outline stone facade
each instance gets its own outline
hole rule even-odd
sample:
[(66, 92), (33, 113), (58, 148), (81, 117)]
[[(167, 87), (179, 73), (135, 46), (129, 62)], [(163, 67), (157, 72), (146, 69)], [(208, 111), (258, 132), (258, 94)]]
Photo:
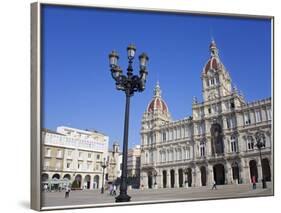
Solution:
[(129, 184), (134, 188), (139, 188), (140, 184), (140, 163), (141, 153), (141, 149), (140, 145), (136, 145), (136, 146), (128, 150), (127, 167), (127, 173), (129, 180)]
[[(153, 99), (149, 104), (142, 118), (141, 139), (141, 183), (145, 188), (164, 187), (189, 187), (210, 186), (215, 180), (217, 184), (231, 184), (250, 183), (254, 175), (259, 182), (262, 178), (262, 170), (266, 181), (271, 181), (272, 177), (272, 123), (271, 98), (264, 99), (249, 103), (246, 102), (243, 96), (237, 89), (232, 86), (231, 79), (229, 73), (220, 60), (217, 46), (213, 40), (210, 45), (210, 58), (204, 66), (201, 76), (203, 91), (203, 102), (199, 103), (196, 98), (193, 98), (192, 111), (192, 116), (177, 121), (173, 121), (169, 112), (167, 104), (163, 101), (159, 83), (155, 86)], [(257, 133), (261, 133), (261, 139), (265, 146), (261, 149), (262, 159), (261, 164), (260, 153), (256, 145), (256, 139)]]
[(118, 143), (114, 143), (113, 145), (113, 149), (108, 152), (107, 167), (107, 172), (106, 176), (107, 182), (112, 183), (116, 181), (118, 177), (119, 179), (121, 176), (120, 164), (122, 163), (122, 158), (120, 158), (121, 154), (120, 151), (120, 147)]

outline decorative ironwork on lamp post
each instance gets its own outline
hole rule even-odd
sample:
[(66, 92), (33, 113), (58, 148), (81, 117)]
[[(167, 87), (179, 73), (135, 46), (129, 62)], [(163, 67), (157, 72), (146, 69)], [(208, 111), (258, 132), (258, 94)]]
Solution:
[(124, 127), (123, 148), (122, 169), (120, 190), (120, 194), (115, 198), (117, 202), (129, 202), (131, 197), (127, 194), (127, 165), (128, 143), (129, 116), (130, 104), (130, 97), (133, 96), (134, 92), (140, 92), (144, 91), (145, 87), (146, 79), (148, 73), (147, 68), (148, 57), (144, 52), (139, 56), (140, 64), (140, 68), (139, 75), (133, 75), (133, 68), (132, 64), (135, 56), (136, 51), (136, 47), (132, 44), (127, 47), (128, 61), (129, 64), (127, 70), (127, 75), (123, 75), (120, 66), (118, 66), (118, 61), (119, 57), (117, 51), (112, 51), (109, 55), (109, 59), (112, 78), (115, 80), (116, 85), (116, 89), (119, 90), (124, 91), (126, 96), (125, 117)]
[(259, 132), (258, 131), (255, 135), (256, 140), (257, 142), (256, 141), (256, 146), (259, 150), (260, 158), (261, 167), (262, 175), (262, 186), (263, 188), (267, 188), (266, 184), (266, 180), (265, 180), (263, 168), (262, 163), (262, 156), (261, 149), (265, 147), (265, 138), (263, 134)]
[(101, 166), (103, 170), (102, 179), (102, 185), (101, 192), (103, 195), (104, 191), (104, 173), (105, 169), (107, 166), (106, 158), (104, 158), (104, 159)]

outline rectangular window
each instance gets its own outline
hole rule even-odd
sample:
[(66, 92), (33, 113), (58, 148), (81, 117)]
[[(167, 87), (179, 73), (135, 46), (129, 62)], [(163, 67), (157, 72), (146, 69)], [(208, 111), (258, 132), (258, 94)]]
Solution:
[(71, 162), (67, 162), (67, 168), (68, 170), (71, 166)]
[(227, 118), (226, 120), (227, 124), (227, 128), (231, 128), (230, 119), (231, 118)]
[(245, 113), (244, 116), (244, 124), (246, 125), (250, 125), (251, 123), (250, 117), (249, 113)]
[(208, 113), (211, 114), (211, 108), (208, 108)]
[(68, 157), (71, 157), (72, 153), (73, 152), (69, 150), (68, 153)]
[(49, 148), (47, 148), (45, 154), (45, 156), (50, 157), (51, 155), (51, 149)]
[(78, 170), (81, 170), (82, 168), (82, 163), (78, 163)]
[(248, 150), (253, 150), (254, 148), (254, 141), (252, 137), (248, 137), (247, 140), (247, 144)]
[(267, 119), (270, 120), (271, 120), (271, 108), (268, 108), (267, 111)]
[(166, 140), (166, 132), (164, 131), (162, 135), (164, 143)]
[(50, 165), (50, 162), (47, 160), (45, 160), (44, 163), (46, 169), (48, 169)]
[(88, 159), (91, 159), (92, 157), (91, 153), (88, 153)]
[(203, 157), (205, 156), (205, 148), (202, 144), (202, 146), (200, 146), (200, 156)]
[(82, 156), (82, 152), (79, 152), (79, 158), (83, 157)]
[(97, 154), (96, 157), (97, 160), (101, 159), (100, 158), (100, 154)]
[(58, 149), (57, 152), (57, 158), (61, 158), (62, 156), (62, 150)]
[(58, 162), (56, 162), (56, 169), (60, 169), (61, 165), (60, 161)]
[(235, 108), (235, 105), (234, 101), (231, 101), (230, 104), (230, 108), (233, 109)]
[(261, 111), (259, 110), (255, 112), (256, 118), (256, 122), (258, 122), (256, 123), (261, 122)]

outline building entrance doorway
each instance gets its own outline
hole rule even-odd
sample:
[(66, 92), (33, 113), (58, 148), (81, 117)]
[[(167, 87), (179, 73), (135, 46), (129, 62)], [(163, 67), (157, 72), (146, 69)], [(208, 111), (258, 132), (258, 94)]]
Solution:
[(149, 172), (148, 175), (148, 188), (152, 188), (153, 184), (153, 177), (151, 172)]
[(206, 186), (207, 179), (206, 174), (206, 168), (207, 167), (203, 166), (200, 168), (201, 176), (201, 184), (202, 186)]
[(218, 164), (213, 167), (214, 175), (214, 179), (217, 185), (224, 185), (225, 183), (225, 173), (224, 166), (222, 164)]
[(265, 181), (271, 181), (271, 176), (270, 165), (268, 159), (267, 160), (266, 158), (262, 160), (262, 169), (264, 176)]
[(254, 175), (255, 177), (256, 182), (258, 182), (258, 174), (257, 165), (255, 160), (251, 160), (249, 163), (250, 168), (250, 172), (251, 182), (252, 182)]
[(163, 173), (163, 188), (166, 188), (167, 186), (167, 171), (164, 170)]
[(183, 187), (183, 171), (184, 170), (180, 169), (178, 171), (179, 178), (178, 176), (179, 180), (179, 187)]
[(175, 176), (174, 178), (175, 173), (174, 170), (171, 170), (170, 172), (171, 184), (171, 188), (174, 188), (175, 182)]

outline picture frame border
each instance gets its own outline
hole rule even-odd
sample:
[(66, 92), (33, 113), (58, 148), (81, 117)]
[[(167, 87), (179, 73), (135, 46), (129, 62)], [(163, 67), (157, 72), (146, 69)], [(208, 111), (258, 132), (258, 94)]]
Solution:
[(274, 38), (274, 27), (275, 17), (270, 15), (258, 15), (231, 13), (217, 12), (197, 11), (187, 10), (169, 9), (145, 7), (137, 7), (114, 5), (113, 6), (85, 3), (64, 3), (44, 1), (40, 1), (31, 3), (31, 44), (31, 89), (30, 93), (31, 97), (31, 118), (31, 128), (30, 132), (31, 136), (31, 145), (30, 164), (31, 168), (30, 175), (31, 176), (30, 183), (30, 203), (31, 209), (39, 211), (52, 210), (87, 208), (119, 206), (138, 205), (150, 204), (171, 203), (193, 201), (201, 201), (223, 199), (232, 199), (249, 198), (249, 196), (232, 197), (224, 198), (219, 197), (217, 198), (214, 197), (205, 199), (185, 199), (169, 200), (147, 201), (143, 201), (123, 203), (75, 205), (69, 206), (62, 206), (42, 207), (41, 181), (42, 161), (42, 136), (41, 132), (42, 126), (42, 81), (43, 83), (42, 74), (42, 42), (42, 7), (44, 6), (73, 7), (92, 8), (108, 10), (114, 10), (135, 11), (171, 14), (181, 14), (215, 16), (219, 16), (235, 18), (270, 19), (271, 23), (271, 69), (272, 119), (272, 168), (272, 195), (258, 195), (254, 197), (274, 196), (275, 192), (274, 188), (275, 176), (274, 160), (275, 156), (274, 141), (274, 105)]

